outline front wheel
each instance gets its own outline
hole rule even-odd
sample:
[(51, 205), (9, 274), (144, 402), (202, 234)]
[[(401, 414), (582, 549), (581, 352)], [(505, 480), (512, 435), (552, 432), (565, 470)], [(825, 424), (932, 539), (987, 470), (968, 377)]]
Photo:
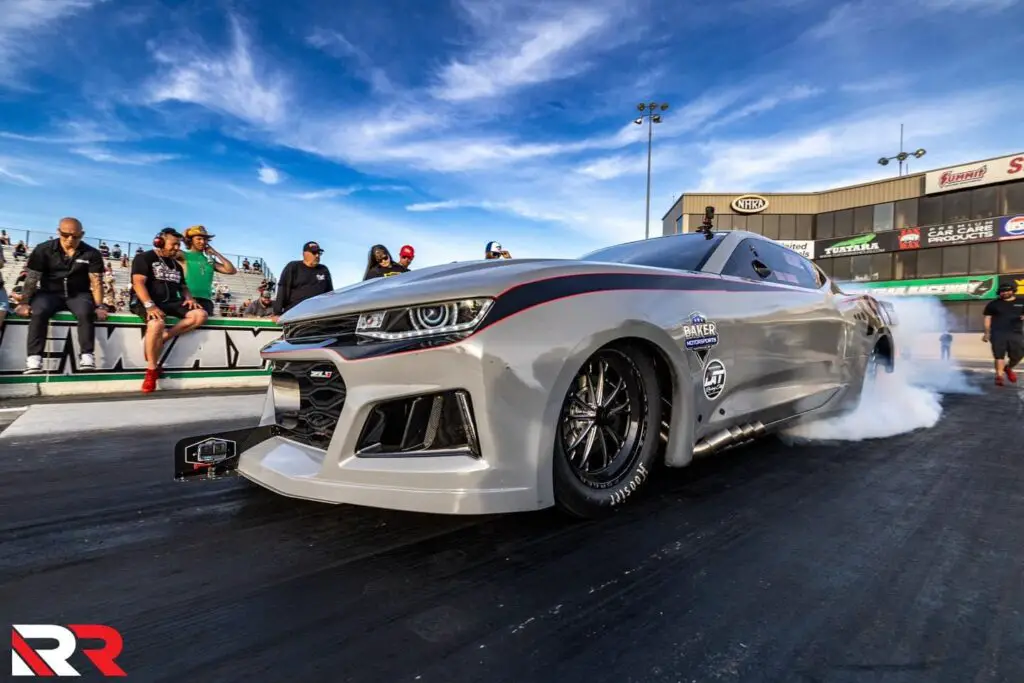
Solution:
[(662, 404), (654, 363), (648, 353), (634, 345), (604, 347), (587, 360), (577, 373), (565, 396), (559, 416), (554, 447), (554, 491), (556, 503), (561, 509), (577, 517), (592, 518), (601, 516), (621, 505), (643, 487), (652, 470), (657, 451)]

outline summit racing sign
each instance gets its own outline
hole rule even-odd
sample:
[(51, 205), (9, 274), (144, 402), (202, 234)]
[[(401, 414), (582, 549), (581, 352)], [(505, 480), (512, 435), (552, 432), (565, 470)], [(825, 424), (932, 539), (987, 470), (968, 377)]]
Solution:
[(981, 241), (990, 241), (997, 238), (997, 219), (981, 219), (944, 225), (932, 226), (922, 229), (921, 242), (923, 247), (963, 244)]
[(925, 175), (925, 195), (993, 184), (1016, 179), (1024, 178), (1024, 154), (1018, 154), (987, 161), (936, 170)]
[(999, 282), (999, 275), (955, 277), (896, 281), (850, 283), (849, 289), (868, 288), (877, 296), (902, 297), (934, 297), (948, 301), (969, 301), (994, 298)]
[(850, 238), (833, 239), (820, 241), (815, 248), (816, 258), (828, 258), (852, 255), (882, 253), (895, 250), (898, 245), (898, 239), (895, 232), (885, 232), (881, 233), (873, 233)]

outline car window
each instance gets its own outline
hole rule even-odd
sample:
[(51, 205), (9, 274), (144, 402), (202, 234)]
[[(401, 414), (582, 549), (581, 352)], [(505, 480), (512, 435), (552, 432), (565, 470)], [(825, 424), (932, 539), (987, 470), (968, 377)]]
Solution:
[[(748, 238), (742, 241), (733, 252), (723, 269), (722, 274), (760, 281), (765, 281), (798, 286), (810, 289), (819, 289), (825, 282), (824, 275), (808, 260), (794, 251), (769, 241)], [(772, 272), (763, 278), (754, 268), (755, 262), (763, 263)]]
[(711, 254), (724, 238), (723, 234), (713, 234), (710, 240), (702, 233), (684, 233), (646, 240), (617, 245), (586, 254), (579, 260), (624, 263), (680, 270), (695, 271), (700, 269)]

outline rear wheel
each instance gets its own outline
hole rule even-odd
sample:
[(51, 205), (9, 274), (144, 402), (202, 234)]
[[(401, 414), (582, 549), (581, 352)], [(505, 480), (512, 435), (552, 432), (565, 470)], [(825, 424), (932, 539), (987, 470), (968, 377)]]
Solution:
[(642, 488), (649, 476), (656, 458), (662, 403), (653, 361), (643, 349), (628, 345), (604, 347), (588, 359), (576, 374), (562, 404), (554, 445), (554, 491), (557, 506), (575, 516), (587, 518), (598, 517), (621, 505)]

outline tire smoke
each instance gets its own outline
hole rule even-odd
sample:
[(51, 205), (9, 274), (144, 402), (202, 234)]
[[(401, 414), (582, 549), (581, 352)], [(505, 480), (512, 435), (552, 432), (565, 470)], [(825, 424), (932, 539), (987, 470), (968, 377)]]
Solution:
[(866, 384), (857, 407), (847, 415), (796, 425), (780, 433), (779, 437), (789, 444), (830, 441), (856, 441), (888, 437), (934, 427), (942, 416), (942, 398), (944, 394), (977, 394), (982, 392), (970, 383), (965, 372), (954, 359), (944, 360), (929, 359), (920, 354), (920, 338), (925, 335), (929, 338), (952, 328), (945, 309), (937, 299), (922, 297), (878, 297), (894, 305), (898, 323), (893, 333), (897, 344), (895, 370), (892, 374), (880, 369), (874, 382)]

